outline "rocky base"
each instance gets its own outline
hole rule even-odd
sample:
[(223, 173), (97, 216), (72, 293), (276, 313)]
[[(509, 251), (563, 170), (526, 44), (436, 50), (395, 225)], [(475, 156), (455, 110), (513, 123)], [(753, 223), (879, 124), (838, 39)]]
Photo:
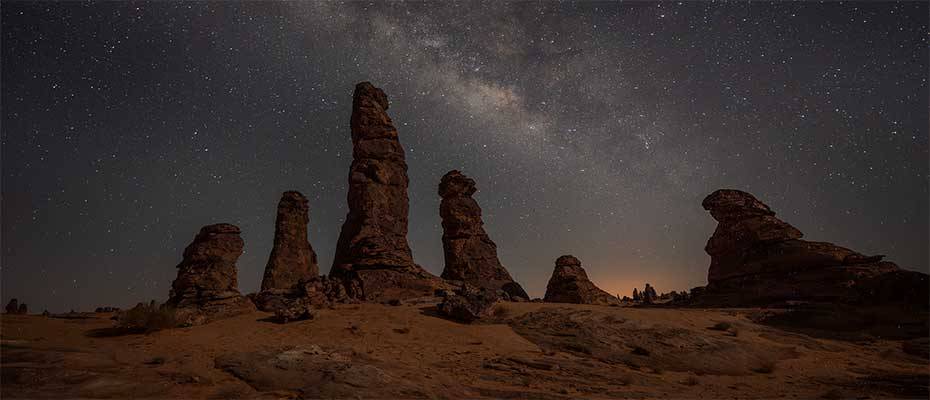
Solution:
[(248, 298), (244, 296), (237, 296), (224, 299), (214, 299), (201, 304), (175, 308), (176, 319), (180, 325), (189, 326), (200, 325), (219, 320), (253, 312), (256, 308), (252, 301)]
[(444, 293), (444, 300), (436, 307), (440, 314), (448, 318), (458, 321), (469, 323), (485, 318), (490, 317), (493, 313), (497, 304), (505, 299), (502, 297), (508, 295), (501, 290), (497, 290), (486, 288), (480, 288), (469, 285), (463, 285), (462, 287), (453, 292), (448, 292)]

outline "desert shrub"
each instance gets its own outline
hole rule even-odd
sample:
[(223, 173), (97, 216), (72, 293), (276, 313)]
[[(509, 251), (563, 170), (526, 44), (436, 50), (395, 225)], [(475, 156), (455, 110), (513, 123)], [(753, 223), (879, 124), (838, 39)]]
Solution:
[(682, 384), (689, 386), (695, 386), (699, 384), (699, 380), (694, 376), (688, 376), (683, 382), (682, 380)]
[(492, 311), (492, 315), (496, 318), (503, 318), (507, 317), (510, 313), (509, 309), (506, 305), (501, 303), (502, 304), (497, 304)]
[(633, 351), (632, 349), (632, 354), (644, 356), (648, 356), (652, 353), (650, 351), (642, 347), (638, 346), (634, 346)]
[(120, 312), (117, 319), (118, 327), (131, 332), (150, 333), (160, 330), (174, 328), (179, 326), (180, 322), (177, 317), (174, 309), (167, 307), (160, 307), (156, 304), (141, 304), (126, 311)]
[(758, 373), (765, 374), (774, 373), (776, 366), (776, 362), (773, 360), (763, 360), (760, 366), (752, 369), (752, 371)]
[(730, 329), (732, 325), (728, 322), (722, 321), (724, 322), (719, 322), (707, 329), (722, 331), (726, 331)]

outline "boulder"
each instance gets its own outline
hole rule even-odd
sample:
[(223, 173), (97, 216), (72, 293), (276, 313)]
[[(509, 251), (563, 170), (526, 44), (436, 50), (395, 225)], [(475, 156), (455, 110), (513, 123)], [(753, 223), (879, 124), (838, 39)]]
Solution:
[(287, 191), (282, 194), (277, 209), (273, 247), (266, 266), (261, 286), (261, 291), (278, 290), (289, 290), (302, 281), (317, 277), (319, 273), (316, 254), (313, 250), (308, 239), (308, 231), (309, 213), (308, 200), (300, 193), (296, 191)]
[(556, 266), (548, 283), (544, 301), (558, 303), (592, 304), (607, 305), (619, 304), (619, 299), (594, 285), (589, 279), (579, 260), (571, 255), (563, 255), (556, 260)]
[(435, 288), (443, 285), (441, 280), (414, 263), (407, 240), (408, 222), (407, 168), (403, 149), (398, 139), (398, 133), (386, 111), (390, 107), (385, 93), (368, 82), (361, 82), (355, 87), (351, 120), (351, 133), (353, 145), (353, 161), (349, 172), (348, 206), (349, 210), (341, 230), (331, 270), (331, 277), (344, 280), (352, 297), (372, 301), (418, 297), (431, 294)]
[(189, 324), (198, 324), (217, 319), (249, 312), (255, 309), (251, 301), (240, 295), (238, 290), (236, 261), (242, 253), (244, 243), (240, 236), (240, 230), (237, 226), (229, 224), (216, 224), (203, 227), (183, 253), (183, 261), (177, 266), (178, 274), (172, 285), (167, 306), (177, 309), (179, 317)]
[(497, 303), (503, 300), (502, 291), (484, 287), (479, 287), (466, 284), (453, 293), (446, 295), (444, 299), (437, 307), (438, 311), (443, 315), (451, 319), (463, 322), (470, 323), (491, 316)]
[(445, 266), (441, 275), (442, 279), (460, 281), (491, 289), (503, 289), (512, 297), (528, 301), (529, 297), (521, 286), (513, 280), (510, 274), (501, 264), (498, 257), (495, 244), (489, 237), (483, 228), (482, 211), (478, 204), (471, 196), (476, 190), (475, 182), (457, 170), (453, 170), (444, 175), (439, 185), (438, 192), (442, 199), (440, 205), (443, 233), (442, 239), (445, 262)]
[(928, 275), (923, 273), (902, 270), (894, 263), (883, 261), (880, 255), (868, 256), (831, 243), (800, 240), (803, 235), (798, 229), (778, 219), (770, 208), (750, 194), (739, 190), (721, 189), (706, 197), (702, 204), (719, 223), (704, 249), (711, 257), (707, 286), (699, 293), (692, 292), (692, 302), (706, 305), (729, 306), (747, 306), (780, 304), (791, 301), (807, 301), (833, 303), (874, 304), (902, 303), (928, 308)]
[[(335, 303), (344, 303), (353, 302), (341, 279), (333, 279), (323, 275), (299, 282), (288, 290), (270, 290), (262, 291), (256, 294), (249, 295), (250, 298), (260, 310), (285, 315), (295, 314), (295, 309), (300, 311), (312, 308), (320, 308), (327, 307)], [(288, 320), (297, 320), (291, 316)]]

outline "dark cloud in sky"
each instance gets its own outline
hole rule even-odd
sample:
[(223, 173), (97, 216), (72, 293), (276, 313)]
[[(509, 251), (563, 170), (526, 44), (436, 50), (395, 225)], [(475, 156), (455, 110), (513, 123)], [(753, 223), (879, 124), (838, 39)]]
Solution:
[(443, 268), (437, 185), (444, 172), (458, 168), (476, 180), (489, 234), (498, 245), (502, 262), (533, 296), (541, 296), (557, 256), (571, 253), (581, 259), (593, 280), (608, 291), (626, 293), (648, 281), (664, 292), (704, 285), (709, 258), (702, 249), (716, 224), (699, 205), (703, 197), (719, 187), (739, 188), (753, 193), (813, 240), (831, 241), (867, 253), (882, 253), (906, 268), (928, 271), (928, 3), (571, 3), (278, 3), (4, 2), (2, 12), (2, 301), (16, 296), (34, 309), (67, 310), (166, 298), (181, 252), (201, 226), (221, 221), (240, 225), (247, 248), (239, 263), (240, 286), (245, 292), (257, 290), (271, 246), (276, 203), (283, 190), (300, 190), (311, 200), (310, 239), (327, 273), (345, 211), (346, 180), (352, 152), (348, 124), (353, 84), (368, 79), (387, 92), (410, 166), (410, 241), (416, 261), (437, 275)]

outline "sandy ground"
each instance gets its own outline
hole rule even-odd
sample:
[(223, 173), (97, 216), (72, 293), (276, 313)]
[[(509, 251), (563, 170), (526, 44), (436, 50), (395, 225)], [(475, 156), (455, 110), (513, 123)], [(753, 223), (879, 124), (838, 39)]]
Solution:
[[(107, 329), (115, 325), (108, 314), (96, 314), (96, 318), (73, 320), (4, 314), (2, 318), (2, 398), (296, 398), (300, 397), (399, 398), (845, 398), (927, 398), (928, 359), (902, 350), (908, 342), (870, 337), (853, 340), (825, 339), (753, 323), (751, 317), (760, 311), (639, 308), (508, 302), (496, 311), (494, 322), (467, 325), (439, 318), (428, 305), (343, 305), (321, 311), (315, 319), (282, 325), (264, 321), (270, 314), (258, 312), (201, 326), (125, 336), (106, 336)], [(727, 330), (708, 329), (722, 321), (731, 324)]]

